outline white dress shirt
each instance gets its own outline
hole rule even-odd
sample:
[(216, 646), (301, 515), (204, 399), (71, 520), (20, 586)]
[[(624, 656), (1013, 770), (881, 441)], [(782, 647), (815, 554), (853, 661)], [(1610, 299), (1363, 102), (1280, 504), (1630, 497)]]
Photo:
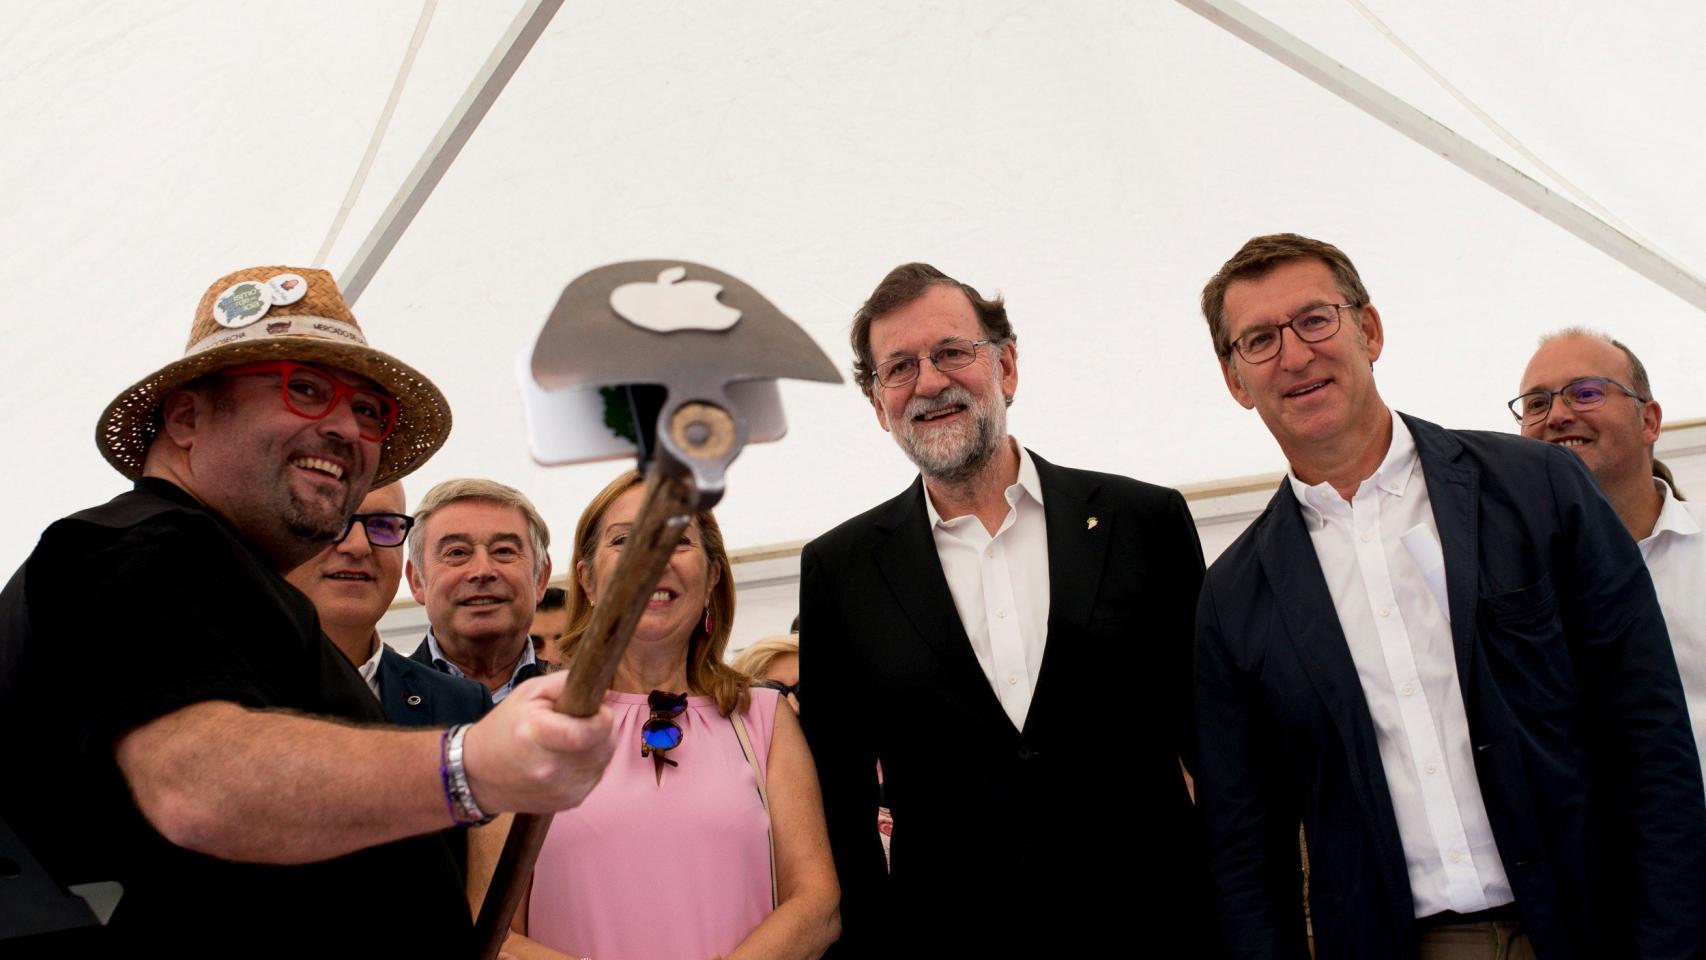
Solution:
[(1469, 914), (1515, 901), (1498, 854), (1475, 771), (1469, 729), (1458, 676), (1445, 593), (1443, 552), (1413, 437), (1394, 413), (1392, 442), (1383, 462), (1347, 503), (1328, 482), (1310, 487), (1289, 475), (1339, 619), (1368, 706), (1406, 860), (1416, 917), (1425, 917), (1448, 910)]
[(380, 698), (379, 685), (377, 673), (382, 655), (385, 649), (385, 644), (375, 636), (373, 653), (365, 662), (357, 667), (359, 673), (376, 698)]
[(927, 510), (938, 555), (961, 622), (980, 666), (1015, 728), (1022, 730), (1040, 667), (1046, 639), (1050, 599), (1046, 525), (1039, 477), (1030, 455), (1010, 437), (1019, 454), (1019, 479), (1004, 491), (1010, 509), (993, 537), (975, 514), (943, 520), (927, 492)]
[(1706, 776), (1706, 531), (1706, 504), (1676, 500), (1666, 483), (1655, 481), (1663, 496), (1661, 511), (1651, 534), (1638, 544), (1648, 566), (1669, 632), (1682, 683), (1698, 752), (1702, 755), (1703, 776)]

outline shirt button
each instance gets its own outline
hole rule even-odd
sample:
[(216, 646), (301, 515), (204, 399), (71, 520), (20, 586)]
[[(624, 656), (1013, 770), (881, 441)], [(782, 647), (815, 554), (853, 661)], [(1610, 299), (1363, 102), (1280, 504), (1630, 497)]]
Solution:
[(1379, 617), (1385, 618), (1389, 616), (1390, 612), (1390, 607), (1382, 606), (1379, 611)]
[(1368, 531), (1364, 531), (1360, 537), (1361, 541), (1365, 543), (1369, 542), (1372, 538), (1372, 533)]
[(1009, 673), (1006, 678), (1007, 682), (1011, 685), (1016, 685), (1018, 681), (1016, 674)]
[(996, 615), (998, 619), (1006, 619), (1007, 613), (1004, 608), (996, 610)]
[(993, 558), (995, 552), (993, 546), (990, 547), (985, 550), (985, 556), (988, 558)]
[(1437, 773), (1437, 765), (1433, 763), (1429, 763), (1424, 766), (1425, 772), (1430, 775)]
[(1448, 852), (1447, 859), (1453, 864), (1460, 862), (1462, 858), (1461, 852), (1456, 850), (1452, 850)]
[(1415, 691), (1415, 687), (1411, 684), (1405, 684), (1400, 689), (1401, 694), (1406, 697), (1414, 695)]

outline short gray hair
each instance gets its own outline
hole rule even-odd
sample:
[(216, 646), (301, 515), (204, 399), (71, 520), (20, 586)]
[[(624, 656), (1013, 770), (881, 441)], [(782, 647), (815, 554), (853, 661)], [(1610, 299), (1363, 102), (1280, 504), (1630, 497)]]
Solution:
[(416, 569), (424, 570), (425, 528), (431, 515), (446, 506), (460, 501), (477, 501), (495, 503), (520, 509), (526, 520), (534, 553), (533, 564), (535, 578), (541, 574), (548, 559), (549, 530), (541, 515), (530, 500), (517, 489), (491, 480), (472, 478), (446, 480), (431, 488), (417, 505), (413, 515), (415, 521), (408, 540), (409, 559)]

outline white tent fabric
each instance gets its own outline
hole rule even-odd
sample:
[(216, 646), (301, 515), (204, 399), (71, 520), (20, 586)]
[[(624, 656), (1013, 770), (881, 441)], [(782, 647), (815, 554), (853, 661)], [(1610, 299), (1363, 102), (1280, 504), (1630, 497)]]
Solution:
[[(457, 425), (446, 448), (408, 483), (413, 497), (450, 476), (491, 476), (527, 490), (559, 532), (555, 561), (583, 503), (619, 467), (538, 468), (528, 457), (511, 369), (567, 280), (598, 263), (660, 256), (699, 260), (747, 279), (802, 324), (844, 369), (850, 313), (889, 266), (921, 258), (1007, 300), (1019, 333), (1020, 383), (1010, 428), (1046, 458), (1176, 485), (1281, 470), (1283, 461), (1258, 420), (1227, 397), (1195, 302), (1203, 280), (1251, 234), (1290, 229), (1337, 242), (1356, 260), (1386, 321), (1387, 347), (1376, 376), (1392, 405), (1453, 425), (1509, 430), (1505, 404), (1538, 334), (1568, 323), (1604, 326), (1643, 353), (1669, 419), (1706, 416), (1706, 325), (1692, 307), (1173, 2), (832, 3), (821, 0), (566, 2), (355, 309), (371, 339), (433, 377), (453, 403)], [(307, 262), (334, 219), (421, 12), (416, 4), (0, 2), (0, 303), (10, 367), (0, 386), (13, 467), (5, 473), (0, 568), (16, 567), (45, 523), (124, 488), (91, 443), (96, 415), (121, 388), (179, 354), (197, 297), (219, 275), (244, 265)], [(1366, 1), (1396, 33), (1535, 152), (1696, 274), (1706, 273), (1706, 114), (1705, 7), (1682, 0), (1638, 0), (1617, 5)], [(901, 489), (913, 474), (853, 387), (787, 384), (790, 436), (747, 451), (732, 469), (721, 516), (732, 547), (804, 540)], [(341, 271), (513, 17), (518, 3), (439, 4), (373, 172), (326, 267)], [(1255, 9), (1520, 168), (1527, 167), (1346, 4), (1260, 0)]]

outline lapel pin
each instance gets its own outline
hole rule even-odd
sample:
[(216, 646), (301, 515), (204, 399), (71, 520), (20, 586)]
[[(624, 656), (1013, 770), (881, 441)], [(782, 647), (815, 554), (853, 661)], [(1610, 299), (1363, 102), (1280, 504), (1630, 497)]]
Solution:
[(418, 695), (411, 695), (406, 698), (406, 703), (410, 706), (419, 706), (423, 699)]
[(1096, 528), (1098, 522), (1098, 517), (1092, 516), (1087, 519), (1087, 530)]

